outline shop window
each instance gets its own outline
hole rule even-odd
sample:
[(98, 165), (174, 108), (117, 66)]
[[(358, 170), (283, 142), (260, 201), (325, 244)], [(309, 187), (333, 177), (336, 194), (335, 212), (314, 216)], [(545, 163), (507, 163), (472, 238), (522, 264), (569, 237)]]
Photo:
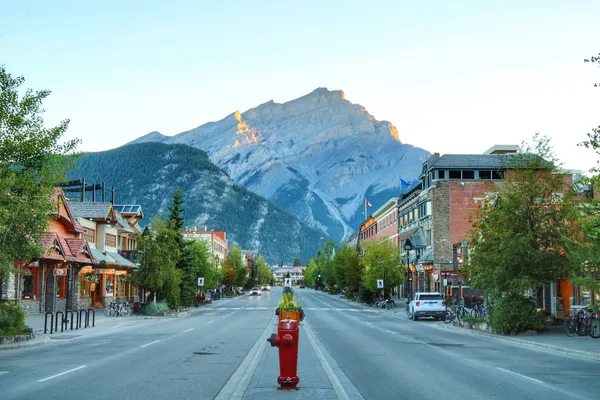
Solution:
[(22, 272), (21, 283), (21, 298), (24, 300), (38, 300), (39, 275), (39, 268), (23, 268)]
[(479, 173), (479, 179), (485, 180), (489, 180), (492, 179), (492, 171), (490, 170), (480, 170)]
[(445, 170), (438, 170), (438, 178), (441, 179), (445, 179)]
[(55, 282), (55, 294), (57, 298), (62, 299), (66, 298), (66, 289), (67, 277), (65, 276), (57, 276)]
[(83, 297), (88, 297), (90, 296), (91, 286), (91, 282), (84, 279), (85, 275), (84, 274), (80, 274), (80, 283), (79, 281), (80, 287), (80, 296)]

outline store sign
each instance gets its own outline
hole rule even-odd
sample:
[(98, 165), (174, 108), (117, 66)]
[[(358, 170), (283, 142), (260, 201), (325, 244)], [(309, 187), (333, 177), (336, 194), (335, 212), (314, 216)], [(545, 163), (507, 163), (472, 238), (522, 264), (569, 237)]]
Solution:
[(98, 274), (106, 274), (111, 275), (115, 274), (115, 269), (97, 269)]
[(67, 274), (67, 269), (65, 268), (57, 268), (55, 269), (54, 270), (54, 276), (66, 276)]

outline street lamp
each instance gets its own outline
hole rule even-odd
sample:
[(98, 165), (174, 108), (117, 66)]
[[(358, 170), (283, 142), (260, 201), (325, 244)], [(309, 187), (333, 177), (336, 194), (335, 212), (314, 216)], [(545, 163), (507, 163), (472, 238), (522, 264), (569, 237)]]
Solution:
[(407, 265), (406, 274), (406, 291), (407, 297), (409, 300), (412, 296), (412, 286), (410, 281), (412, 274), (411, 270), (410, 269), (410, 250), (413, 250), (414, 248), (409, 238), (407, 238), (404, 244), (404, 248), (406, 252), (406, 267)]

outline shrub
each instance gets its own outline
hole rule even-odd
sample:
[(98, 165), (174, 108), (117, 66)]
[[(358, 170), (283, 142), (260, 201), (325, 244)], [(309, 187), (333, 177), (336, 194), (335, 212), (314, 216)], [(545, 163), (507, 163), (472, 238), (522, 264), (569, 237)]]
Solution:
[(10, 301), (0, 302), (0, 336), (9, 336), (21, 334), (26, 331), (25, 324), (25, 314), (22, 308), (18, 303)]
[(169, 311), (169, 307), (167, 303), (165, 302), (151, 302), (153, 303), (149, 303), (146, 307), (146, 315), (157, 316)]
[(344, 294), (347, 299), (353, 299), (354, 297), (354, 292), (350, 289), (346, 289), (345, 294)]
[(495, 332), (503, 334), (514, 334), (529, 330), (541, 331), (544, 327), (544, 319), (541, 313), (537, 312), (535, 303), (531, 299), (517, 295), (513, 295), (499, 298), (494, 305), (490, 314), (492, 327)]

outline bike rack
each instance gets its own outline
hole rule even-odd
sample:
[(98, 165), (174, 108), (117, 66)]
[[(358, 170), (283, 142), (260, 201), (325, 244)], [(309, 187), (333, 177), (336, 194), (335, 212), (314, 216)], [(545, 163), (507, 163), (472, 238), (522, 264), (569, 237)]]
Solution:
[(62, 311), (58, 311), (56, 312), (55, 327), (55, 331), (58, 332), (58, 327), (59, 317), (59, 313), (61, 316), (61, 320), (60, 318), (61, 324), (61, 332), (65, 331), (64, 330), (65, 321), (64, 320), (64, 314)]
[(85, 319), (84, 328), (87, 328), (88, 324), (88, 313), (86, 309), (81, 309), (78, 314), (79, 315), (78, 320), (79, 324), (78, 324), (80, 329), (81, 327), (81, 326), (84, 321), (83, 317), (83, 313), (85, 313)]
[(44, 333), (47, 333), (47, 328), (48, 316), (49, 314), (51, 318), (50, 321), (50, 334), (53, 334), (54, 330), (53, 331), (54, 323), (54, 314), (51, 312), (47, 312), (46, 311), (45, 316)]
[[(71, 332), (73, 330), (73, 326), (74, 312), (71, 310), (67, 310), (65, 313), (65, 319), (64, 321), (65, 325), (65, 329), (67, 329), (67, 326), (70, 319), (70, 327)], [(70, 314), (70, 318), (69, 320), (66, 316)]]
[[(80, 318), (79, 313), (76, 309), (75, 311), (70, 311), (75, 314), (76, 318), (75, 326), (75, 330), (78, 330), (79, 328)], [(71, 330), (73, 330), (72, 326), (74, 326), (71, 323)]]
[(89, 308), (87, 311), (86, 322), (86, 327), (89, 326), (89, 321), (90, 311), (92, 315), (92, 327), (95, 327), (95, 311), (93, 308)]

